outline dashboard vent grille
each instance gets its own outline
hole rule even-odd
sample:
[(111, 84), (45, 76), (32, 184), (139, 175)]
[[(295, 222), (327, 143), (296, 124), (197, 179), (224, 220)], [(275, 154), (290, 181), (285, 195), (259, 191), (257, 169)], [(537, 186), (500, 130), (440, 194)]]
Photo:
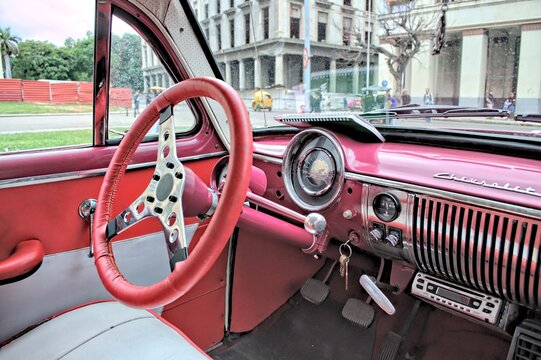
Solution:
[(413, 251), (416, 263), (421, 270), (524, 305), (536, 309), (541, 307), (540, 271), (541, 267), (541, 221), (511, 215), (503, 212), (466, 205), (425, 196), (416, 196), (414, 200), (413, 219)]
[(539, 323), (532, 320), (526, 320), (516, 328), (508, 355), (507, 360), (534, 360), (541, 359), (541, 326)]

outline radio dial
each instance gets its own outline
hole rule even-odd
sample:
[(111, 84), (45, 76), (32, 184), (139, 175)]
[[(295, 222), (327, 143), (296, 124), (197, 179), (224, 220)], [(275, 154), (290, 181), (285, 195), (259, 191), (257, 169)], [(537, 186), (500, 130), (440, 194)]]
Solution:
[(374, 227), (370, 232), (370, 237), (371, 237), (373, 241), (380, 242), (383, 240), (383, 232), (380, 228)]
[(386, 236), (386, 241), (391, 245), (394, 247), (397, 247), (398, 243), (399, 245), (400, 238), (399, 234), (395, 231), (391, 231), (387, 237)]

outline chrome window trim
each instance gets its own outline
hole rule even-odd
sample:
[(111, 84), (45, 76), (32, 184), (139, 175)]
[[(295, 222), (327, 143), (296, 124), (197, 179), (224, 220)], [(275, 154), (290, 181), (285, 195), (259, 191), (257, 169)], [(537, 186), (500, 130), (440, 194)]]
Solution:
[[(0, 189), (12, 188), (17, 187), (34, 185), (79, 179), (101, 176), (105, 174), (107, 169), (105, 168), (101, 168), (99, 169), (85, 170), (79, 171), (42, 175), (11, 179), (0, 180)], [(190, 156), (179, 158), (182, 162), (199, 160), (217, 157), (221, 157), (227, 154), (226, 150), (212, 153), (200, 155)], [(154, 167), (157, 162), (147, 162), (145, 163), (129, 165), (126, 171), (130, 171)]]
[[(437, 189), (424, 186), (411, 184), (399, 181), (384, 179), (371, 176), (358, 174), (350, 172), (345, 172), (345, 179), (350, 180), (359, 181), (371, 184), (388, 187), (392, 187), (422, 195), (429, 195), (452, 201), (457, 201), (501, 211), (505, 211), (517, 215), (526, 216), (537, 219), (541, 219), (541, 209), (530, 208), (523, 206), (504, 203), (497, 201), (458, 193), (450, 191)], [(260, 154), (254, 154), (254, 158), (259, 160), (278, 165), (282, 165), (283, 161), (282, 159)]]

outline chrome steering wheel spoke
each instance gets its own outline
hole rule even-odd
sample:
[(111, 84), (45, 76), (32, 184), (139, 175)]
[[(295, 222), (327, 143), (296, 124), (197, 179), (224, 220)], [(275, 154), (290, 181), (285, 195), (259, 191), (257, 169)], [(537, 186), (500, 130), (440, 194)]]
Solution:
[(159, 128), (158, 155), (155, 171), (147, 188), (137, 200), (108, 223), (106, 234), (108, 240), (139, 221), (150, 216), (156, 217), (162, 223), (166, 239), (171, 268), (176, 262), (185, 260), (188, 256), (188, 245), (186, 237), (182, 204), (182, 198), (185, 182), (185, 170), (177, 155), (176, 150), (173, 110), (172, 105), (160, 111)]

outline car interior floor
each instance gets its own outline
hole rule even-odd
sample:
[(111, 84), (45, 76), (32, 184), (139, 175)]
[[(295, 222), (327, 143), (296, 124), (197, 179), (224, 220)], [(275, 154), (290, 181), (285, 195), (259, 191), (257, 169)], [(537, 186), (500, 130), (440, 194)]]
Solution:
[[(369, 302), (375, 311), (374, 322), (366, 329), (345, 319), (342, 315), (342, 310), (348, 298), (355, 298), (365, 302), (368, 296), (359, 284), (358, 279), (363, 272), (357, 268), (349, 267), (349, 288), (345, 290), (345, 280), (340, 274), (337, 265), (330, 275), (327, 283), (330, 289), (328, 297), (319, 306), (305, 300), (298, 291), (293, 297), (253, 330), (242, 334), (229, 334), (221, 345), (214, 349), (210, 354), (214, 359), (224, 360), (237, 359), (433, 359), (505, 359), (511, 342), (511, 337), (493, 330), (481, 324), (475, 323), (434, 307), (426, 302), (421, 302), (416, 313), (411, 315), (417, 299), (410, 295), (385, 292), (397, 310), (394, 315), (388, 315), (373, 302)], [(390, 345), (385, 340), (390, 332), (402, 335), (402, 340), (396, 357), (385, 356), (385, 347)], [(332, 261), (328, 261), (314, 278), (324, 280), (329, 271)], [(404, 329), (404, 325), (407, 321), (411, 318), (408, 326)]]

